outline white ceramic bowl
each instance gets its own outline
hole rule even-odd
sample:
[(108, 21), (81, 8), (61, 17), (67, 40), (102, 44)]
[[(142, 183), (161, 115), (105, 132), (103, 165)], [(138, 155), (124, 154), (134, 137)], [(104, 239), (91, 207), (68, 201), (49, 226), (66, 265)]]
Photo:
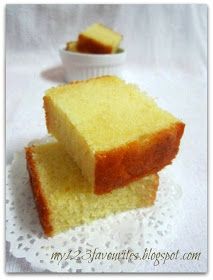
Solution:
[(120, 48), (120, 52), (113, 54), (87, 54), (75, 52), (67, 51), (62, 47), (59, 52), (60, 52), (60, 56), (63, 64), (65, 75), (65, 81), (68, 82), (75, 80), (81, 80), (99, 76), (108, 75), (116, 75), (122, 77), (123, 66), (125, 62), (126, 58), (126, 52)]

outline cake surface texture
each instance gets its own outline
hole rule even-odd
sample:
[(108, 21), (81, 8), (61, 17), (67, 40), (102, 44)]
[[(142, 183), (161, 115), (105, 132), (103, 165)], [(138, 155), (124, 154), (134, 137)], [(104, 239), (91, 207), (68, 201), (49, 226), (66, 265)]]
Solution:
[(180, 142), (184, 129), (184, 123), (166, 111), (158, 107), (154, 100), (145, 93), (141, 92), (138, 87), (132, 84), (128, 84), (116, 77), (112, 76), (103, 76), (105, 77), (94, 78), (86, 81), (76, 82), (50, 89), (46, 93), (44, 100), (44, 105), (48, 132), (55, 136), (64, 146), (67, 151), (81, 169), (83, 175), (93, 187), (94, 193), (101, 194), (109, 192), (116, 188), (124, 186), (133, 181), (148, 175), (156, 173), (172, 162), (178, 151)]
[(108, 215), (131, 209), (142, 207), (152, 206), (155, 200), (159, 182), (158, 175), (151, 175), (128, 185), (127, 187), (115, 190), (110, 193), (98, 196), (91, 192), (91, 187), (82, 175), (78, 167), (60, 144), (56, 142), (47, 144), (28, 147), (24, 150), (26, 151), (27, 166), (29, 173), (33, 192), (41, 224), (46, 235), (51, 236), (67, 230), (74, 227)]
[(122, 36), (118, 33), (103, 25), (98, 23), (95, 23), (88, 27), (82, 32), (79, 35), (77, 43), (77, 47), (78, 51), (82, 52), (98, 54), (104, 54), (115, 53), (117, 50), (122, 39)]

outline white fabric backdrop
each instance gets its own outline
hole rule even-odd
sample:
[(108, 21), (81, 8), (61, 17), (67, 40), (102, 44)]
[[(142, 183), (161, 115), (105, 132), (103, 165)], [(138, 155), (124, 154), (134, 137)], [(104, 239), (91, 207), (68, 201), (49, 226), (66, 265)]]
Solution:
[[(202, 252), (202, 260), (198, 263), (178, 263), (162, 268), (166, 271), (206, 271), (207, 261), (207, 215), (206, 211), (207, 195), (207, 86), (207, 5), (92, 5), (7, 5), (6, 10), (6, 113), (7, 129), (6, 133), (7, 163), (11, 162), (14, 152), (22, 150), (25, 145), (34, 138), (42, 137), (47, 133), (44, 123), (44, 115), (42, 107), (42, 97), (45, 90), (49, 87), (63, 82), (63, 72), (58, 53), (59, 46), (64, 45), (66, 41), (75, 39), (81, 29), (94, 22), (101, 22), (113, 28), (124, 35), (123, 47), (128, 51), (128, 59), (126, 65), (126, 80), (136, 82), (157, 99), (159, 104), (183, 119), (186, 124), (186, 129), (181, 146), (181, 150), (174, 164), (170, 167), (177, 181), (183, 189), (183, 207), (177, 222), (179, 233), (179, 239), (168, 245), (169, 249), (196, 250)], [(7, 271), (37, 271), (24, 260), (15, 260), (7, 249)]]
[(206, 65), (207, 53), (206, 49), (207, 29), (207, 7), (203, 5), (92, 5), (11, 5), (7, 6), (6, 29), (6, 39), (7, 53), (11, 58), (18, 53), (24, 54), (33, 51), (46, 51), (54, 57), (59, 45), (60, 45), (71, 39), (77, 38), (78, 33), (88, 25), (94, 22), (101, 22), (115, 29), (124, 35), (124, 40), (123, 44), (128, 51), (130, 61), (136, 61), (143, 66), (158, 67), (177, 67), (200, 73)]

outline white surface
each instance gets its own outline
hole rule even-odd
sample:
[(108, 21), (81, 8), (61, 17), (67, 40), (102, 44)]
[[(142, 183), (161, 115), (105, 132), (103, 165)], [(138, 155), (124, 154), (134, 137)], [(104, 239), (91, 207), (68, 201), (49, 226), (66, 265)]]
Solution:
[[(201, 251), (201, 261), (172, 263), (168, 271), (206, 271), (207, 267), (207, 7), (202, 5), (196, 6), (191, 5), (155, 6), (151, 5), (129, 6), (124, 5), (85, 6), (21, 6), (7, 6), (6, 49), (6, 115), (7, 129), (6, 133), (7, 163), (11, 162), (13, 153), (22, 150), (25, 145), (33, 139), (42, 137), (47, 133), (44, 122), (44, 113), (42, 107), (42, 99), (44, 92), (47, 88), (63, 82), (63, 72), (58, 54), (58, 47), (65, 42), (76, 37), (78, 32), (87, 25), (95, 21), (100, 21), (115, 28), (123, 34), (125, 39), (123, 45), (128, 52), (128, 58), (125, 75), (127, 80), (135, 82), (157, 99), (158, 103), (186, 122), (186, 127), (178, 156), (172, 166), (168, 167), (169, 172), (173, 173), (175, 182), (181, 185), (183, 191), (182, 204), (176, 224), (178, 237), (172, 243), (168, 242), (166, 250), (180, 249), (182, 251)], [(16, 260), (8, 253), (7, 271), (38, 271), (22, 259)]]

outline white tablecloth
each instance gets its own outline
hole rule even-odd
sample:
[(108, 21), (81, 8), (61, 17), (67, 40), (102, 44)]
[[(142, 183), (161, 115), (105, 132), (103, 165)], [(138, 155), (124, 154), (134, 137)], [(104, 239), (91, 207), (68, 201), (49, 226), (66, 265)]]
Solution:
[[(125, 76), (128, 81), (135, 82), (157, 99), (159, 105), (167, 109), (186, 123), (186, 128), (181, 144), (180, 151), (173, 165), (169, 167), (174, 175), (174, 179), (181, 187), (183, 191), (182, 205), (177, 222), (178, 238), (170, 244), (168, 242), (168, 250), (179, 249), (184, 252), (195, 251), (201, 252), (201, 260), (192, 262), (178, 262), (172, 263), (162, 268), (163, 271), (200, 272), (206, 271), (207, 267), (207, 7), (202, 5), (42, 5), (8, 5), (6, 11), (6, 145), (7, 153), (6, 158), (8, 165), (11, 161), (14, 152), (22, 150), (25, 145), (34, 138), (40, 138), (47, 134), (42, 106), (42, 98), (45, 90), (50, 87), (64, 82), (63, 71), (58, 52), (59, 46), (65, 44), (66, 41), (75, 39), (82, 29), (93, 22), (101, 22), (115, 29), (124, 35), (123, 47), (128, 51), (128, 58), (125, 68)], [(26, 272), (39, 271), (23, 259), (15, 259), (9, 252), (9, 244), (7, 244), (6, 271), (11, 272)]]

